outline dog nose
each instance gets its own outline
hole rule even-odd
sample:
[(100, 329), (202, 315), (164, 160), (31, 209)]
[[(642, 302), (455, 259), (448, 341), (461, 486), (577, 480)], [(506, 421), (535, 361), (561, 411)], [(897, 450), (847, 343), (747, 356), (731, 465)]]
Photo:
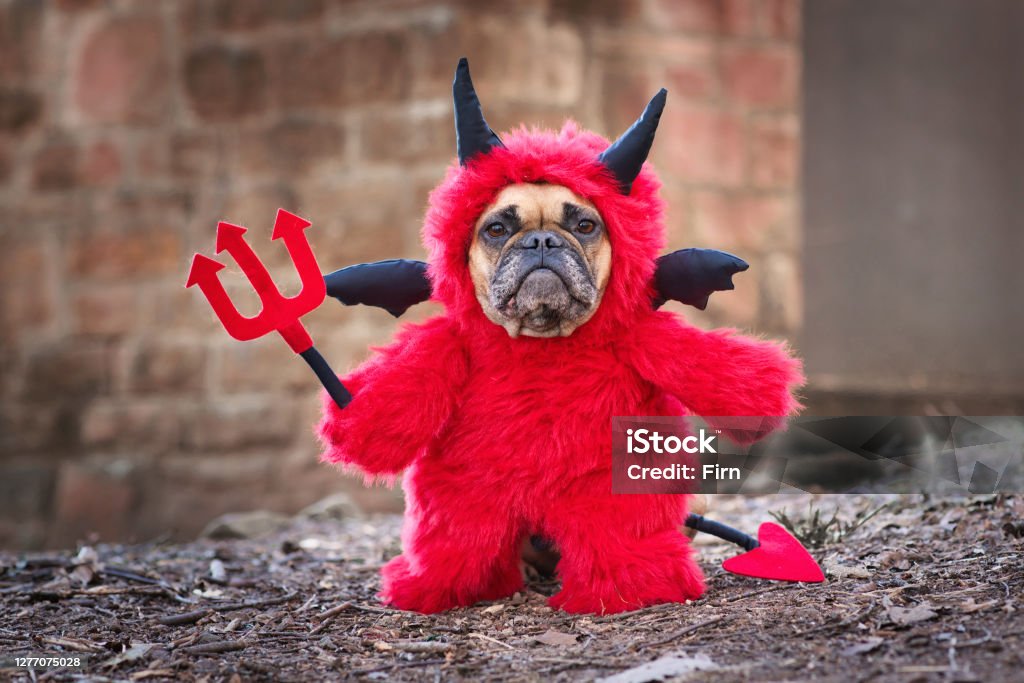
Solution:
[(565, 247), (565, 241), (558, 235), (552, 231), (533, 230), (529, 232), (520, 239), (516, 246), (522, 249), (553, 249)]

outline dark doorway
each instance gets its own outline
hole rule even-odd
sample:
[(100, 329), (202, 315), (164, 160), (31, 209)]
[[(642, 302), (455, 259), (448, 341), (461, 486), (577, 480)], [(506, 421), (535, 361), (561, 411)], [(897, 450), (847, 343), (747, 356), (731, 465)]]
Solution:
[(1024, 15), (1024, 1), (1003, 0), (815, 0), (804, 3), (804, 245), (805, 323), (801, 345), (814, 388), (870, 394), (907, 393), (934, 399), (964, 395), (1024, 397)]

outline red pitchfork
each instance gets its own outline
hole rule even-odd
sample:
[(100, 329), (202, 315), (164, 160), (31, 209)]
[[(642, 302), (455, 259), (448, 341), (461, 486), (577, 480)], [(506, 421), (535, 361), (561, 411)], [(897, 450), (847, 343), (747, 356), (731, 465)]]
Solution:
[[(326, 284), (304, 232), (311, 222), (280, 208), (277, 213), (271, 240), (282, 239), (300, 276), (302, 287), (300, 293), (292, 297), (285, 297), (276, 286), (264, 265), (244, 238), (247, 228), (224, 222), (217, 223), (216, 253), (227, 251), (239, 265), (258, 294), (263, 306), (257, 316), (245, 317), (235, 307), (218, 275), (225, 265), (200, 253), (195, 254), (186, 284), (186, 288), (198, 285), (228, 333), (237, 340), (246, 341), (263, 336), (275, 330), (281, 334), (292, 350), (308, 363), (337, 405), (343, 409), (351, 400), (351, 395), (315, 347), (300, 318), (319, 306), (327, 296)], [(756, 539), (723, 524), (691, 514), (686, 522), (687, 526), (740, 545), (748, 552), (726, 561), (723, 567), (728, 571), (742, 575), (786, 581), (820, 582), (825, 579), (816, 562), (798, 541), (776, 524), (763, 523)], [(547, 542), (538, 537), (534, 541), (540, 551)]]
[(218, 275), (225, 265), (200, 253), (195, 254), (185, 288), (198, 285), (228, 333), (237, 340), (246, 341), (263, 336), (275, 330), (281, 334), (292, 350), (308, 363), (339, 407), (343, 408), (351, 401), (351, 395), (315, 348), (308, 332), (300, 321), (301, 317), (318, 307), (326, 297), (326, 287), (324, 279), (304, 231), (312, 223), (283, 209), (278, 209), (271, 240), (282, 239), (301, 279), (302, 289), (296, 296), (285, 297), (274, 283), (267, 269), (244, 238), (247, 228), (220, 221), (217, 226), (216, 253), (227, 251), (236, 261), (255, 289), (262, 304), (262, 310), (255, 316), (245, 317), (235, 307)]

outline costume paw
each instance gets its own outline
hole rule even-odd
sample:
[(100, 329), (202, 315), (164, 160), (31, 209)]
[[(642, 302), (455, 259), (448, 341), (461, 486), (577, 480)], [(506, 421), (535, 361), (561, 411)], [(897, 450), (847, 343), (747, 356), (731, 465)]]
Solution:
[[(645, 562), (638, 562), (639, 557), (624, 557), (620, 566), (605, 565), (597, 576), (583, 574), (566, 576), (561, 591), (549, 599), (550, 607), (572, 613), (589, 613), (608, 614), (634, 610), (651, 605), (669, 602), (683, 602), (699, 598), (704, 592), (703, 576), (698, 566), (689, 556), (687, 545), (674, 541), (677, 553), (645, 558)], [(684, 537), (676, 532), (678, 540)]]
[(384, 603), (399, 609), (429, 614), (445, 611), (453, 608), (472, 605), (480, 601), (495, 600), (507, 597), (521, 589), (523, 580), (517, 564), (513, 564), (510, 570), (492, 574), (482, 586), (467, 580), (467, 574), (463, 573), (453, 576), (436, 572), (413, 573), (406, 555), (399, 555), (387, 563), (382, 569), (382, 589), (378, 596)]

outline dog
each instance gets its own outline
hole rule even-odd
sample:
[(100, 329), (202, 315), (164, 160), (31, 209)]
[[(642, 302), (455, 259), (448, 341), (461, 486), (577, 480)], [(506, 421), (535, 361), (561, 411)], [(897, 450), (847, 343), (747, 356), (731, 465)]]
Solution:
[(612, 490), (612, 416), (702, 414), (714, 425), (714, 416), (755, 415), (779, 425), (799, 407), (791, 392), (802, 382), (799, 362), (782, 345), (721, 330), (703, 331), (656, 307), (655, 264), (664, 245), (665, 227), (657, 177), (645, 163), (667, 97), (664, 90), (655, 95), (635, 124), (613, 143), (568, 123), (561, 131), (517, 131), (502, 140), (487, 126), (464, 59), (457, 68), (454, 88), (458, 159), (431, 195), (423, 230), (432, 295), (445, 311), (421, 323), (404, 326), (393, 341), (342, 380), (353, 397), (344, 407), (327, 398), (320, 428), (325, 461), (361, 470), (368, 477), (403, 478), (406, 506), (401, 553), (382, 568), (381, 600), (400, 609), (431, 613), (508, 596), (523, 588), (523, 537), (541, 536), (556, 553), (561, 588), (548, 604), (571, 613), (614, 613), (663, 602), (686, 602), (703, 594), (704, 580), (682, 529), (690, 495), (615, 495)]

